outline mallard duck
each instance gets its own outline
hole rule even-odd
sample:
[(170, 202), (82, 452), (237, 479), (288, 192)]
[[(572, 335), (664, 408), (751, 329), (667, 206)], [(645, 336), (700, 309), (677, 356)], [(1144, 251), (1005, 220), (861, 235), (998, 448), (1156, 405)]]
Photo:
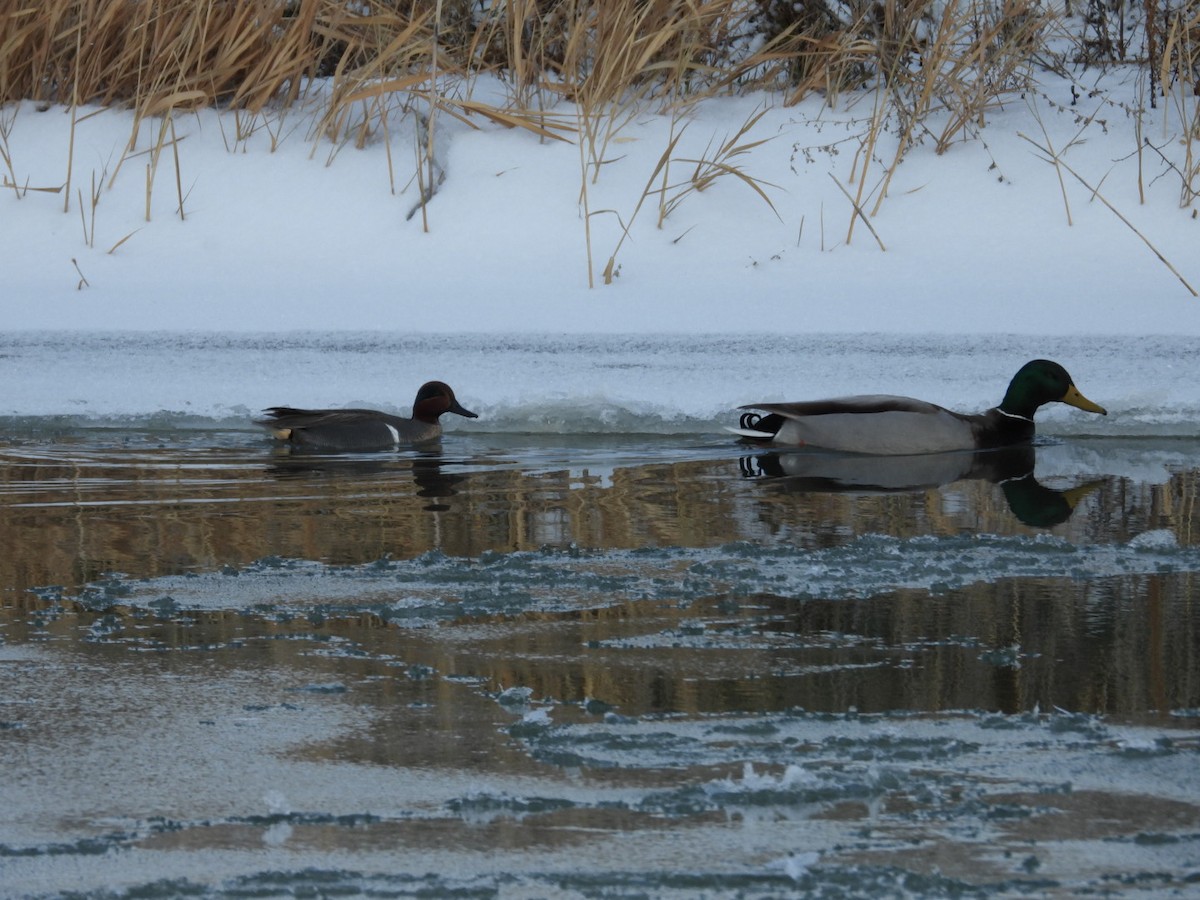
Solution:
[(1038, 359), (1025, 364), (1013, 378), (1000, 405), (977, 415), (956, 413), (934, 404), (905, 397), (885, 395), (867, 395), (797, 403), (755, 403), (739, 408), (762, 411), (742, 414), (737, 429), (728, 429), (748, 441), (776, 445), (803, 446), (839, 451), (883, 455), (909, 455), (964, 450), (983, 450), (1031, 442), (1035, 434), (1034, 413), (1047, 402), (1062, 402), (1086, 411), (1107, 415), (1105, 409), (1085, 398), (1075, 386), (1068, 372), (1056, 362)]
[(442, 381), (430, 381), (420, 388), (414, 401), (412, 418), (408, 419), (369, 409), (300, 409), (288, 407), (274, 407), (263, 410), (267, 417), (255, 422), (270, 430), (275, 438), (293, 445), (322, 450), (361, 451), (387, 449), (431, 442), (441, 437), (440, 415), (450, 412), (469, 418), (478, 418), (477, 414), (466, 409), (458, 402), (452, 389)]

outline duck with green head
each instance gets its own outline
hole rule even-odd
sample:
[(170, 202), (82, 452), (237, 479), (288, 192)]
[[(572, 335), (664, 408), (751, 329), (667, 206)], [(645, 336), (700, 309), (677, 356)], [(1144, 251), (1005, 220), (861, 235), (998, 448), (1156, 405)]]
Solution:
[(792, 403), (756, 403), (739, 408), (760, 411), (743, 413), (737, 429), (728, 429), (749, 442), (777, 445), (799, 446), (880, 455), (906, 455), (966, 450), (985, 450), (1031, 442), (1035, 435), (1034, 414), (1044, 403), (1061, 402), (1089, 412), (1107, 415), (1106, 410), (1082, 396), (1065, 369), (1056, 362), (1039, 359), (1025, 364), (1013, 378), (1001, 403), (981, 414), (961, 414), (924, 401), (889, 395), (870, 395)]

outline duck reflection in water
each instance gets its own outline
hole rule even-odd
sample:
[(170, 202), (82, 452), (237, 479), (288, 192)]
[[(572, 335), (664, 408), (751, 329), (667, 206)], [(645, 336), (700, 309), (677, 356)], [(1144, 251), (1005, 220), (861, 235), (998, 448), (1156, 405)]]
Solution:
[(433, 502), (423, 508), (430, 511), (444, 511), (450, 507), (438, 501), (455, 496), (459, 491), (459, 486), (467, 480), (467, 474), (446, 472), (443, 466), (460, 460), (450, 460), (436, 452), (423, 452), (413, 456), (350, 455), (288, 446), (276, 448), (273, 454), (272, 464), (266, 469), (271, 476), (282, 479), (309, 478), (316, 476), (340, 478), (349, 477), (383, 477), (401, 475), (407, 471), (416, 486), (416, 496)]
[(964, 451), (903, 456), (885, 456), (827, 453), (800, 450), (792, 452), (769, 452), (740, 458), (740, 467), (743, 477), (775, 479), (787, 491), (823, 493), (865, 493), (912, 492), (935, 488), (966, 480), (983, 480), (999, 485), (1011, 511), (1022, 523), (1035, 527), (1051, 527), (1066, 521), (1080, 501), (1103, 483), (1096, 480), (1065, 491), (1049, 488), (1039, 483), (1034, 476), (1036, 452), (1032, 445), (1021, 445), (985, 451)]

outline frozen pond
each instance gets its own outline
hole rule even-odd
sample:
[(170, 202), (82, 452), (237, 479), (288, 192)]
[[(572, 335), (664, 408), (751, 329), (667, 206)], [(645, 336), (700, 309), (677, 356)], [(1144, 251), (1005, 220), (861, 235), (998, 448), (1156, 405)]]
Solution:
[[(1091, 346), (1073, 372), (1085, 393), (1114, 412), (1106, 421), (1055, 415), (1033, 450), (880, 464), (836, 456), (750, 452), (715, 430), (770, 363), (733, 376), (716, 342), (676, 342), (662, 358), (608, 339), (515, 340), (504, 350), (477, 345), (448, 377), (481, 420), (454, 428), (438, 452), (309, 457), (278, 451), (245, 424), (250, 410), (272, 402), (379, 402), (349, 361), (372, 355), (355, 342), (129, 337), (8, 337), (0, 373), (16, 386), (0, 447), (0, 737), (0, 892), (5, 896), (779, 897), (1200, 895), (1200, 613), (1200, 531), (1195, 526), (1200, 451), (1191, 396), (1196, 355), (1172, 340)], [(977, 348), (965, 368), (912, 339), (814, 344), (807, 362), (842, 360), (854, 383), (922, 370), (911, 392), (968, 407), (997, 400), (985, 375), (997, 361)], [(1161, 382), (1113, 376), (1117, 357), (1172, 370)], [(314, 381), (281, 397), (273, 365), (285, 357)], [(68, 381), (81, 400), (69, 414), (48, 399)], [(404, 350), (431, 369), (436, 347), (418, 341)], [(318, 382), (322, 354), (335, 374)], [(120, 384), (146, 386), (123, 401)], [(827, 365), (816, 380), (838, 389)]]

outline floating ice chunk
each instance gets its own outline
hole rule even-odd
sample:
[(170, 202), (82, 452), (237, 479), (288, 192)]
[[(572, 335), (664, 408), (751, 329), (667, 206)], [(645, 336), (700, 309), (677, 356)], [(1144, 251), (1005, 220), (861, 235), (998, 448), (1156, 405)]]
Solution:
[(817, 777), (799, 765), (789, 764), (778, 776), (757, 773), (752, 762), (745, 762), (743, 768), (743, 773), (740, 782), (732, 778), (727, 778), (710, 784), (709, 788), (722, 792), (738, 791), (751, 792), (767, 790), (791, 789), (810, 786), (819, 783)]
[(1170, 529), (1157, 529), (1140, 534), (1129, 540), (1129, 546), (1134, 549), (1141, 550), (1170, 550), (1178, 547), (1178, 541), (1175, 534)]
[(496, 701), (501, 705), (507, 707), (517, 707), (527, 705), (531, 699), (532, 693), (532, 689), (528, 687), (512, 687), (503, 691), (497, 696)]
[(787, 788), (802, 786), (807, 786), (816, 784), (820, 781), (812, 772), (796, 764), (789, 764), (782, 775), (779, 780), (780, 786)]
[(791, 852), (777, 863), (793, 881), (800, 881), (805, 875), (810, 867), (819, 861), (820, 853), (813, 851), (801, 853)]
[(265, 830), (262, 837), (263, 844), (269, 847), (282, 847), (291, 837), (293, 832), (293, 828), (288, 822), (279, 822), (272, 825)]
[(271, 815), (288, 815), (291, 811), (290, 804), (285, 795), (279, 791), (275, 790), (270, 790), (263, 795), (262, 799), (268, 810)]
[(548, 708), (539, 708), (525, 713), (522, 717), (522, 723), (526, 725), (547, 726), (551, 725), (551, 710)]
[(1147, 738), (1126, 738), (1120, 739), (1115, 743), (1121, 751), (1146, 752), (1158, 750), (1160, 746), (1156, 738), (1145, 737)]

